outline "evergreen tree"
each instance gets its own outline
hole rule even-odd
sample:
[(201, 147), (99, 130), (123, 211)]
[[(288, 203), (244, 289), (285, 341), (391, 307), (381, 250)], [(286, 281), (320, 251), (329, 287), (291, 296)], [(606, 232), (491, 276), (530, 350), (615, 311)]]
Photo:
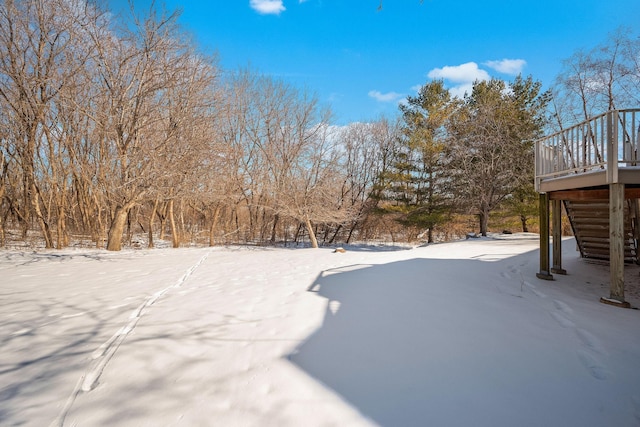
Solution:
[(388, 202), (385, 207), (386, 211), (398, 213), (398, 221), (405, 225), (427, 230), (428, 242), (433, 242), (433, 231), (450, 217), (451, 209), (451, 198), (447, 189), (446, 160), (444, 153), (446, 135), (445, 124), (458, 103), (452, 99), (441, 80), (435, 80), (423, 86), (416, 97), (408, 96), (406, 104), (401, 105), (402, 119), (402, 134), (397, 145), (393, 164), (385, 179), (388, 184), (385, 195)]
[(479, 81), (474, 84), (472, 93), (464, 98), (463, 106), (457, 109), (448, 126), (450, 139), (448, 147), (452, 178), (457, 199), (464, 202), (468, 211), (478, 215), (481, 235), (486, 236), (489, 214), (517, 190), (526, 192), (526, 188), (533, 185), (533, 141), (541, 135), (545, 121), (544, 111), (549, 100), (549, 93), (541, 93), (541, 83), (519, 77), (513, 82), (508, 84), (500, 80)]

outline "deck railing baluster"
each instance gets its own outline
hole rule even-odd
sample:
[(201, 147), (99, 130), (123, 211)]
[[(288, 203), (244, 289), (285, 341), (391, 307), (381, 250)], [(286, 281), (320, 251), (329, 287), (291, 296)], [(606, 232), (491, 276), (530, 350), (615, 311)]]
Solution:
[(633, 136), (631, 140), (632, 145), (631, 157), (633, 160), (633, 166), (636, 166), (636, 162), (638, 161), (638, 145), (639, 141), (638, 140), (640, 132), (640, 126), (636, 126), (636, 118), (637, 116), (635, 111), (632, 111), (631, 114), (632, 119), (631, 122), (631, 131), (633, 132)]
[[(537, 178), (545, 178), (565, 175), (571, 173), (584, 173), (595, 170), (608, 169), (613, 167), (617, 170), (618, 163), (622, 163), (627, 166), (636, 166), (638, 161), (638, 151), (640, 144), (640, 109), (629, 109), (627, 110), (615, 110), (599, 115), (540, 139), (536, 144), (536, 168)], [(613, 171), (608, 171), (609, 176), (618, 175)]]

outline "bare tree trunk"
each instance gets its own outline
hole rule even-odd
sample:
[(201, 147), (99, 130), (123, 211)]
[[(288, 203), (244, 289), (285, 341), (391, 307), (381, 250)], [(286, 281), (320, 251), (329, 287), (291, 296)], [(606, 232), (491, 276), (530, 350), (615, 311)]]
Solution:
[(302, 223), (299, 223), (293, 240), (296, 245), (297, 246), (300, 233), (304, 226)]
[(276, 240), (277, 228), (277, 227), (279, 220), (279, 216), (277, 213), (274, 217), (272, 228), (272, 230), (270, 240), (271, 244), (274, 244)]
[(53, 241), (49, 225), (46, 220), (42, 212), (39, 199), (39, 192), (35, 183), (32, 180), (31, 187), (31, 194), (32, 202), (37, 221), (40, 226), (45, 242), (45, 248), (49, 249), (53, 248)]
[(528, 218), (524, 215), (520, 215), (520, 218), (522, 226), (522, 231), (526, 233), (526, 232), (530, 231), (528, 229), (528, 223), (527, 225)]
[(165, 221), (167, 213), (167, 204), (165, 203), (161, 211), (157, 209), (157, 215), (160, 221), (160, 224), (159, 239), (163, 240), (164, 239), (165, 229)]
[(104, 229), (105, 229), (101, 210), (99, 202), (97, 196), (94, 195), (93, 199), (94, 203), (95, 211), (97, 220), (95, 228), (95, 238), (96, 248), (100, 247), (104, 234)]
[(158, 198), (156, 198), (151, 212), (149, 216), (148, 223), (148, 248), (154, 248), (153, 233), (153, 224), (159, 202)]
[[(358, 225), (358, 221), (354, 221), (351, 227), (350, 228), (348, 235), (345, 241), (346, 244), (349, 244)], [(362, 225), (361, 223), (361, 226), (364, 226), (364, 220)]]
[(318, 244), (315, 233), (310, 220), (307, 217), (305, 220), (305, 225), (307, 229), (309, 236), (312, 248), (318, 248)]
[(129, 204), (124, 206), (118, 206), (115, 211), (108, 233), (107, 245), (106, 249), (110, 251), (120, 251), (122, 248), (122, 239), (130, 208)]
[(217, 205), (214, 211), (212, 220), (211, 225), (209, 231), (209, 246), (212, 247), (215, 245), (215, 238), (214, 233), (217, 226), (218, 220), (219, 222), (220, 212), (221, 208), (220, 205)]
[(126, 220), (127, 228), (127, 239), (126, 239), (129, 245), (131, 245), (132, 241), (132, 237), (131, 218), (131, 210), (129, 210), (127, 216), (127, 222)]
[(0, 247), (5, 247), (6, 245), (6, 225), (5, 227), (7, 215), (3, 216), (0, 216)]
[(341, 230), (343, 227), (342, 223), (341, 225), (340, 223), (336, 228), (336, 229), (333, 235), (329, 241), (329, 244), (333, 244), (338, 234)]
[(56, 248), (61, 249), (67, 246), (69, 242), (68, 236), (66, 232), (65, 211), (62, 200), (58, 200), (58, 204), (57, 221), (56, 225), (57, 227), (57, 231)]
[(171, 229), (172, 237), (173, 248), (178, 248), (180, 245), (178, 234), (178, 230), (176, 228), (176, 224), (174, 216), (174, 199), (169, 199), (167, 207), (167, 214)]
[[(187, 234), (187, 232), (185, 224), (184, 215), (185, 210), (184, 205), (184, 200), (185, 199), (181, 198), (179, 207), (180, 209), (179, 215), (180, 225), (177, 235), (182, 237), (183, 239)], [(192, 230), (189, 230), (189, 237), (190, 241), (193, 241), (193, 234)], [(175, 245), (175, 238), (174, 240), (174, 247), (179, 247)], [(178, 240), (178, 244), (179, 246), (179, 241)]]
[[(5, 231), (7, 215), (6, 213), (4, 216), (0, 210), (0, 247), (5, 247), (6, 243), (6, 229)], [(5, 193), (6, 185), (3, 181), (0, 187), (0, 208), (2, 207), (2, 203)]]
[(478, 216), (479, 216), (479, 218), (480, 234), (485, 237), (487, 236), (488, 224), (489, 214), (489, 210), (486, 208), (482, 208)]

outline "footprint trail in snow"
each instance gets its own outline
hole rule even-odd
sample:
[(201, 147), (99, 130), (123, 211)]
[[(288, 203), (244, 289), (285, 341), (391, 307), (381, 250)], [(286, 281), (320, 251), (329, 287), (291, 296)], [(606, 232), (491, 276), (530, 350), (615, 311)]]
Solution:
[(99, 379), (107, 365), (123, 341), (134, 329), (136, 325), (144, 313), (145, 309), (151, 306), (162, 296), (173, 289), (181, 287), (193, 273), (207, 258), (212, 251), (208, 251), (173, 284), (151, 295), (139, 306), (130, 314), (128, 323), (117, 331), (111, 338), (101, 345), (92, 354), (92, 359), (94, 362), (90, 370), (80, 378), (71, 394), (57, 418), (50, 425), (50, 427), (63, 427), (65, 419), (79, 393), (92, 391), (98, 384)]
[[(577, 356), (579, 360), (591, 376), (599, 380), (606, 380), (610, 375), (609, 371), (601, 361), (601, 357), (607, 354), (605, 349), (594, 335), (588, 331), (579, 327), (573, 319), (574, 311), (569, 305), (562, 301), (558, 300), (553, 300), (553, 310), (549, 311), (551, 316), (561, 327), (572, 330), (576, 335), (582, 346), (577, 352)], [(522, 290), (528, 290), (537, 297), (541, 299), (546, 299), (547, 295), (537, 289), (535, 285), (527, 281), (522, 278), (522, 273), (517, 267), (513, 266), (507, 271), (500, 272), (501, 277), (508, 280), (512, 280), (512, 276), (521, 276)]]

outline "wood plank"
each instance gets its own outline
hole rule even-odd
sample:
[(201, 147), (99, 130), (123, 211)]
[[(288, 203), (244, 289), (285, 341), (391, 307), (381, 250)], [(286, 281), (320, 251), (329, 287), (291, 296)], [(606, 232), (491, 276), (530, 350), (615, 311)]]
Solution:
[(569, 202), (570, 206), (572, 210), (583, 211), (591, 211), (604, 212), (608, 213), (608, 209), (609, 207), (608, 203), (590, 202)]
[(587, 227), (587, 229), (604, 229), (609, 230), (609, 224), (610, 223), (596, 220), (589, 220), (586, 218), (572, 218), (574, 225), (578, 228), (583, 227)]
[(553, 246), (552, 253), (553, 257), (551, 273), (564, 275), (568, 272), (562, 268), (562, 201), (558, 200), (554, 200), (551, 205), (552, 209), (552, 216)]
[(592, 224), (609, 224), (609, 215), (593, 215), (591, 216), (583, 214), (578, 214), (576, 215), (571, 215), (571, 217), (574, 221), (583, 223)]
[[(600, 248), (589, 248), (589, 250), (585, 249), (585, 258), (593, 258), (604, 259), (609, 260), (609, 248), (604, 249)], [(625, 253), (625, 260), (634, 259), (634, 253), (630, 251)]]
[(624, 208), (625, 184), (610, 184), (610, 243), (609, 247), (610, 255), (610, 298), (623, 302), (625, 301), (624, 296)]
[[(587, 190), (583, 189), (565, 190), (549, 192), (549, 199), (552, 200), (579, 201), (602, 201), (607, 203), (609, 199), (609, 189), (591, 189)], [(640, 188), (625, 188), (624, 193), (624, 199), (640, 199)]]
[(550, 234), (550, 223), (549, 218), (550, 214), (548, 193), (539, 193), (539, 199), (540, 237), (540, 246), (539, 250), (540, 258), (540, 267), (539, 272), (535, 275), (539, 278), (545, 280), (554, 280), (553, 276), (550, 272), (550, 260), (549, 256)]
[(587, 239), (607, 239), (607, 241), (609, 237), (609, 233), (607, 229), (606, 231), (602, 232), (591, 231), (583, 232), (578, 233), (576, 236), (578, 238), (582, 241), (584, 241)]

